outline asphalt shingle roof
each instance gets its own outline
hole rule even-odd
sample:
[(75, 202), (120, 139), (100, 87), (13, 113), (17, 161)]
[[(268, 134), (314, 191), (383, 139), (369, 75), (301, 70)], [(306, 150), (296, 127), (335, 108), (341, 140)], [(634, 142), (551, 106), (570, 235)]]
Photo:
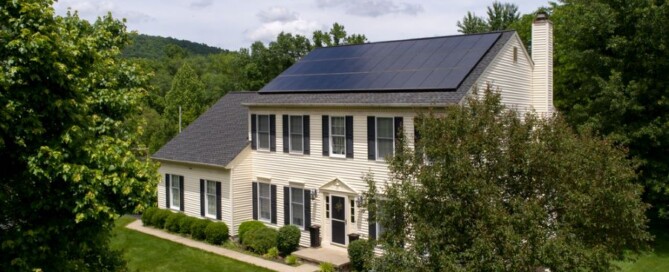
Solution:
[(168, 160), (220, 166), (225, 166), (237, 156), (249, 143), (247, 132), (248, 128), (248, 109), (241, 104), (252, 100), (258, 94), (254, 92), (231, 92), (226, 95), (192, 123), (184, 130), (153, 154), (152, 158), (160, 160)]

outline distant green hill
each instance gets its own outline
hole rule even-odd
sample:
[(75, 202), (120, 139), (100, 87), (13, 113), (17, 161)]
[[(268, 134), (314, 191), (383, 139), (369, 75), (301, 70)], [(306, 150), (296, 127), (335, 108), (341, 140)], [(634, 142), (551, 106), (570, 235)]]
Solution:
[(201, 43), (197, 43), (185, 40), (181, 40), (169, 37), (164, 37), (141, 34), (134, 34), (130, 37), (132, 41), (130, 45), (123, 49), (122, 54), (124, 57), (133, 58), (141, 58), (158, 59), (167, 56), (168, 46), (175, 45), (181, 48), (189, 55), (206, 55), (226, 52), (226, 50)]

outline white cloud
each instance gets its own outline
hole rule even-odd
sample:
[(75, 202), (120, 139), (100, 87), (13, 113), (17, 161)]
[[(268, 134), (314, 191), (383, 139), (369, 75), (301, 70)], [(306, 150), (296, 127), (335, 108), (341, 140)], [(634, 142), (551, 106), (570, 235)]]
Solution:
[(389, 14), (399, 14), (416, 15), (424, 11), (422, 5), (413, 3), (402, 2), (398, 2), (391, 0), (316, 0), (317, 6), (321, 8), (332, 8), (340, 6), (343, 7), (348, 14), (366, 17), (377, 17)]
[(213, 4), (213, 0), (199, 0), (192, 2), (190, 5), (190, 7), (197, 8), (205, 8), (210, 6)]
[(298, 13), (291, 11), (284, 7), (272, 7), (262, 11), (257, 14), (261, 21), (265, 23), (270, 22), (288, 22), (298, 20)]
[(55, 4), (56, 10), (65, 10), (69, 8), (73, 11), (77, 11), (81, 18), (91, 21), (95, 21), (97, 17), (106, 15), (110, 11), (114, 18), (124, 18), (133, 23), (142, 23), (155, 20), (156, 19), (145, 13), (133, 10), (129, 10), (123, 9), (118, 6), (112, 1), (75, 0), (61, 0)]

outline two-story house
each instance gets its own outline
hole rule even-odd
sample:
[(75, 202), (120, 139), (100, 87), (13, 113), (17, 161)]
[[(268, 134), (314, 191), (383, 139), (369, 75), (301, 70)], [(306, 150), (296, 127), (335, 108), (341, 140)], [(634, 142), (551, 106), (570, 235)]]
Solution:
[(238, 92), (228, 94), (187, 128), (154, 154), (153, 158), (162, 163), (159, 171), (164, 178), (158, 186), (159, 206), (228, 223), (234, 236), (240, 223), (255, 219), (275, 228), (291, 223), (304, 230), (301, 241), (302, 246), (309, 246), (311, 225), (320, 225), (322, 244), (346, 246), (349, 242), (348, 234), (355, 233), (365, 238), (375, 238), (383, 232), (383, 226), (369, 222), (367, 212), (360, 207), (361, 196), (368, 188), (361, 176), (371, 172), (381, 185), (388, 177), (389, 171), (384, 158), (394, 155), (397, 132), (404, 131), (408, 144), (413, 142), (414, 118), (420, 111), (462, 103), (474, 89), (492, 86), (501, 93), (503, 103), (522, 112), (533, 109), (542, 114), (552, 114), (552, 25), (545, 14), (539, 14), (533, 24), (531, 58), (516, 32), (511, 31), (370, 43), (316, 49), (278, 76), (258, 92)]

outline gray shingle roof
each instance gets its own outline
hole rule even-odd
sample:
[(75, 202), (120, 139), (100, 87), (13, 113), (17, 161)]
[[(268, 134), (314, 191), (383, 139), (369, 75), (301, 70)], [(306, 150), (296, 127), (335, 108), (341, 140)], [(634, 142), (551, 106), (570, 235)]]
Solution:
[(254, 92), (231, 92), (226, 95), (179, 134), (153, 154), (152, 159), (186, 162), (221, 166), (225, 166), (237, 156), (249, 142), (247, 132), (248, 120), (248, 109), (241, 104), (252, 100), (258, 94)]
[[(417, 105), (445, 105), (459, 103), (465, 96), (481, 75), (507, 42), (515, 33), (511, 31), (501, 32), (501, 35), (485, 54), (483, 54), (474, 67), (460, 83), (458, 88), (453, 90), (407, 91), (371, 91), (307, 92), (285, 93), (273, 93), (271, 92), (261, 93), (255, 97), (253, 101), (248, 101), (245, 105), (253, 106), (258, 105), (302, 105), (306, 104), (325, 105), (337, 105), (366, 106), (375, 105), (379, 106), (384, 105), (389, 106), (396, 105), (400, 106)], [(463, 35), (454, 37), (467, 37)]]

